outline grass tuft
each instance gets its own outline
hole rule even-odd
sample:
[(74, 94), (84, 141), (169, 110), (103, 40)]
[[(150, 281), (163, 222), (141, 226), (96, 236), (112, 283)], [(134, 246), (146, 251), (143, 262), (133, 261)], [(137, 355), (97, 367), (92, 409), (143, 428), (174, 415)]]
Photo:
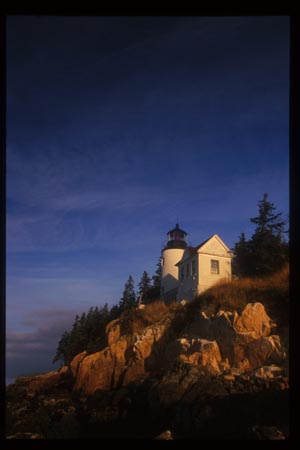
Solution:
[(175, 311), (178, 307), (177, 302), (173, 302), (167, 305), (163, 300), (157, 300), (148, 304), (142, 309), (134, 308), (123, 313), (120, 318), (121, 324), (121, 329), (123, 333), (130, 334), (136, 332), (141, 332), (144, 328), (148, 326), (156, 323), (160, 321), (167, 313), (171, 311)]
[(220, 309), (235, 310), (240, 313), (248, 302), (260, 302), (264, 305), (269, 316), (277, 322), (284, 326), (288, 326), (289, 292), (289, 265), (286, 265), (282, 270), (270, 276), (259, 278), (242, 278), (228, 282), (222, 281), (196, 297), (189, 305), (191, 312), (196, 308), (210, 315), (217, 313)]

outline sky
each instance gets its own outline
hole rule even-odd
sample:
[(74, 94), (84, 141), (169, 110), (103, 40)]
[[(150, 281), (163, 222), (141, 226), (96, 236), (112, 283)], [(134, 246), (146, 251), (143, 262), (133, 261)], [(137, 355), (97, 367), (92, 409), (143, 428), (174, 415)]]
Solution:
[(6, 303), (7, 325), (7, 379), (12, 380), (16, 375), (53, 370), (52, 359), (62, 332), (70, 329), (76, 315), (94, 306), (113, 305), (120, 300), (126, 280), (131, 274), (137, 286), (144, 270), (153, 275), (168, 231), (178, 223), (188, 234), (189, 243), (196, 246), (216, 232), (231, 249), (242, 231), (250, 238), (254, 228), (249, 219), (257, 215), (257, 205), (266, 191), (279, 212), (287, 219), (289, 199), (289, 18), (284, 16), (228, 17), (104, 17), (8, 16), (7, 21), (7, 195)]

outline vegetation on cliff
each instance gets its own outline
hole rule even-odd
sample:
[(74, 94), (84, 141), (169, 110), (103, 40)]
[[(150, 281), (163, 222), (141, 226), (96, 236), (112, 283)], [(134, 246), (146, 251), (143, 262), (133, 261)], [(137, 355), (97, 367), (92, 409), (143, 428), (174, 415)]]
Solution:
[(272, 274), (280, 270), (289, 260), (289, 244), (285, 237), (287, 221), (282, 218), (282, 213), (275, 213), (276, 209), (275, 205), (267, 199), (269, 194), (265, 193), (262, 200), (258, 204), (258, 215), (250, 219), (251, 223), (256, 225), (254, 232), (249, 240), (246, 239), (245, 233), (241, 233), (239, 240), (235, 245), (233, 249), (234, 258), (233, 261), (233, 272), (237, 275), (243, 277), (260, 277)]
[(239, 279), (234, 279), (230, 281), (221, 281), (198, 296), (186, 306), (193, 312), (195, 308), (199, 308), (209, 315), (217, 313), (220, 309), (233, 311), (236, 310), (239, 314), (247, 303), (256, 302), (258, 301), (263, 303), (268, 313), (278, 325), (284, 327), (288, 326), (289, 314), (289, 264), (286, 264), (281, 270), (269, 276), (261, 277), (247, 277)]
[[(65, 331), (62, 335), (57, 347), (56, 353), (53, 359), (53, 363), (60, 361), (64, 364), (69, 364), (76, 354), (86, 350), (88, 354), (103, 348), (107, 345), (105, 330), (108, 323), (124, 314), (123, 322), (129, 321), (130, 313), (128, 316), (128, 311), (134, 310), (140, 301), (145, 304), (152, 302), (159, 298), (160, 292), (160, 286), (161, 264), (159, 259), (155, 274), (151, 279), (145, 270), (143, 273), (141, 279), (138, 285), (138, 293), (135, 292), (134, 281), (130, 275), (125, 284), (122, 296), (119, 303), (109, 308), (107, 303), (102, 307), (91, 307), (88, 311), (76, 316), (70, 331)], [(143, 323), (149, 322), (151, 314), (148, 307), (146, 312), (139, 312), (139, 320)], [(154, 315), (154, 311), (164, 308), (161, 301), (160, 306), (156, 305), (152, 309)]]

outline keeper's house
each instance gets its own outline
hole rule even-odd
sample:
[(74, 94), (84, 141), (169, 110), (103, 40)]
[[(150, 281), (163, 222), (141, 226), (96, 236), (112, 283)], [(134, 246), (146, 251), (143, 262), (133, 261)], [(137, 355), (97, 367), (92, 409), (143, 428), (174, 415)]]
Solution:
[(167, 233), (168, 240), (162, 251), (162, 264), (161, 297), (165, 300), (177, 299), (179, 301), (184, 300), (191, 300), (196, 295), (204, 291), (222, 279), (231, 280), (231, 266), (232, 254), (229, 249), (219, 236), (216, 233), (196, 247), (187, 246), (187, 233), (179, 228), (177, 223), (175, 228)]

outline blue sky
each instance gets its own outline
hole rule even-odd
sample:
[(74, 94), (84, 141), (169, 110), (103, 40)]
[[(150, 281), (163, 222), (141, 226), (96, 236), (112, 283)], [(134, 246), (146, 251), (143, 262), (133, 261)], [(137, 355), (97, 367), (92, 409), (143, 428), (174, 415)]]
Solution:
[(194, 246), (216, 232), (231, 248), (243, 230), (249, 238), (253, 230), (249, 218), (257, 215), (257, 204), (265, 191), (286, 218), (289, 204), (289, 17), (50, 17), (10, 16), (7, 22), (7, 374), (11, 378), (18, 373), (48, 370), (58, 339), (63, 331), (70, 328), (76, 313), (80, 313), (92, 306), (118, 303), (129, 274), (138, 282), (144, 270), (153, 275), (167, 231), (178, 222), (188, 232), (190, 241)]

